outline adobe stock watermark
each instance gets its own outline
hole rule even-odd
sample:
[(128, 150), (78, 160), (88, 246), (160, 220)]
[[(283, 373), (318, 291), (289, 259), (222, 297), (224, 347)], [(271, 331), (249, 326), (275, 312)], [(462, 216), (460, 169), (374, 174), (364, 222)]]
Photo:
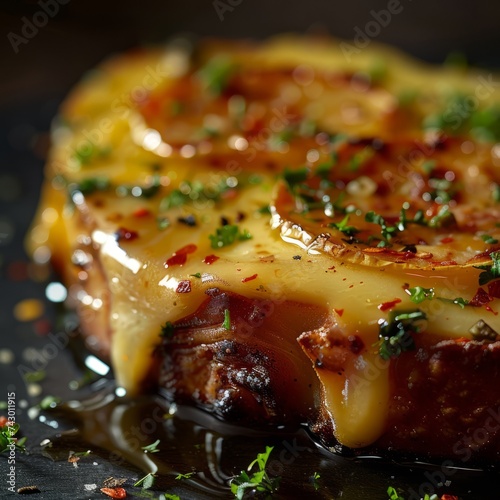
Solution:
[(41, 8), (33, 14), (30, 19), (26, 16), (21, 17), (22, 25), (19, 34), (11, 31), (7, 34), (7, 38), (15, 54), (19, 53), (21, 45), (26, 45), (38, 34), (40, 29), (44, 28), (48, 24), (49, 20), (57, 15), (60, 9), (60, 6), (68, 4), (70, 0), (39, 0), (37, 5)]
[[(15, 441), (11, 440), (10, 444), (7, 446), (8, 450), (7, 459), (8, 468), (7, 473), (7, 490), (13, 493), (16, 493), (16, 448)], [(14, 427), (16, 418), (16, 394), (12, 387), (9, 386), (7, 396), (7, 410), (6, 417), (7, 421), (5, 425), (12, 438), (15, 433)]]
[(26, 360), (26, 364), (19, 364), (17, 369), (23, 380), (27, 380), (31, 373), (45, 370), (50, 361), (56, 358), (61, 351), (68, 345), (71, 339), (78, 336), (78, 332), (76, 329), (72, 331), (52, 333), (52, 332), (47, 335), (48, 341), (39, 349), (31, 349), (29, 352), (29, 359)]
[[(113, 99), (109, 104), (109, 114), (99, 120), (94, 128), (89, 129), (83, 128), (81, 132), (83, 137), (76, 145), (67, 147), (68, 152), (70, 157), (70, 161), (75, 161), (77, 154), (86, 157), (91, 155), (95, 148), (104, 145), (105, 137), (111, 133), (115, 125), (113, 121), (117, 118), (126, 119), (139, 102), (143, 102), (151, 92), (155, 89), (167, 78), (173, 75), (166, 61), (160, 61), (154, 67), (149, 65), (144, 68), (144, 72), (140, 81), (134, 86)], [(66, 166), (62, 164), (61, 168), (57, 167), (61, 171), (65, 171)]]
[(473, 92), (456, 102), (450, 102), (442, 114), (444, 128), (437, 128), (432, 130), (433, 142), (427, 142), (416, 140), (413, 148), (404, 156), (399, 154), (398, 159), (397, 171), (387, 170), (382, 174), (390, 189), (393, 192), (407, 182), (407, 181), (414, 173), (417, 166), (427, 159), (431, 159), (441, 143), (448, 139), (450, 135), (459, 130), (470, 117), (479, 109), (481, 101), (489, 99), (493, 93), (495, 93), (500, 86), (500, 81), (495, 81), (491, 73), (486, 76), (482, 75), (477, 78), (477, 82)]
[(389, 0), (385, 8), (378, 11), (371, 9), (370, 14), (371, 18), (363, 27), (357, 26), (354, 27), (353, 43), (349, 43), (345, 41), (340, 42), (339, 46), (348, 62), (351, 62), (352, 56), (358, 54), (370, 44), (373, 39), (380, 35), (381, 31), (389, 25), (395, 15), (399, 14), (405, 9), (399, 0)]
[(497, 435), (500, 428), (500, 406), (496, 410), (490, 407), (486, 411), (487, 415), (482, 424), (478, 426), (462, 437), (454, 443), (452, 450), (455, 456), (459, 457), (459, 461), (448, 459), (443, 461), (438, 468), (432, 471), (427, 471), (423, 474), (427, 481), (422, 482), (418, 487), (418, 491), (411, 487), (407, 492), (409, 496), (404, 496), (409, 500), (419, 500), (425, 496), (434, 494), (439, 487), (449, 484), (450, 478), (460, 470), (459, 468), (465, 466), (471, 459), (474, 451), (478, 451), (479, 449), (490, 441), (492, 437)]
[(244, 0), (213, 0), (212, 4), (218, 17), (220, 21), (224, 21), (224, 17), (227, 12), (232, 13), (235, 9), (235, 7), (239, 6)]

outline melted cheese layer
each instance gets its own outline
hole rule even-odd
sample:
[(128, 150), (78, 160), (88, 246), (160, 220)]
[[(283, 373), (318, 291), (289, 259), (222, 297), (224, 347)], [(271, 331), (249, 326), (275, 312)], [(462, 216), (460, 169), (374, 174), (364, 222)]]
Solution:
[[(379, 326), (391, 309), (412, 310), (418, 308), (407, 290), (417, 287), (433, 290), (434, 299), (417, 304), (428, 319), (421, 336), (430, 333), (444, 339), (472, 338), (469, 330), (481, 319), (500, 332), (495, 295), (486, 307), (460, 306), (453, 302), (458, 297), (471, 301), (479, 288), (477, 265), (492, 265), (491, 254), (497, 247), (499, 213), (496, 202), (498, 150), (493, 141), (477, 141), (470, 130), (422, 129), (421, 124), (429, 114), (445, 111), (451, 93), (472, 94), (478, 85), (478, 75), (426, 67), (385, 49), (366, 50), (350, 65), (333, 43), (283, 38), (259, 47), (208, 45), (192, 60), (179, 49), (134, 54), (110, 61), (73, 91), (61, 111), (63, 120), (55, 126), (42, 202), (29, 245), (35, 256), (38, 248), (48, 247), (69, 283), (71, 296), (78, 306), (92, 346), (109, 351), (118, 383), (134, 394), (152, 369), (152, 352), (159, 344), (162, 327), (194, 313), (204, 300), (207, 288), (216, 287), (250, 298), (318, 304), (330, 311), (335, 331), (345, 338), (358, 336), (365, 346), (362, 352), (345, 360), (342, 374), (318, 365), (317, 346), (301, 343), (304, 355), (310, 357), (322, 386), (323, 404), (333, 423), (336, 440), (354, 449), (375, 442), (385, 430), (390, 393), (388, 364), (378, 354)], [(224, 224), (237, 226), (252, 237), (214, 248), (212, 241)], [(386, 60), (387, 76), (376, 82), (369, 68), (380, 59)], [(411, 105), (402, 104), (401, 93), (410, 90), (417, 96)], [(364, 217), (373, 209), (385, 222), (368, 222)], [(413, 221), (423, 214), (419, 222), (402, 223), (402, 207)], [(328, 346), (333, 333), (325, 329), (320, 340)], [(495, 104), (496, 96), (490, 95), (480, 108)], [(55, 209), (58, 217), (47, 217), (47, 209)], [(316, 339), (314, 332), (304, 332), (307, 338)], [(272, 217), (261, 209), (270, 205)]]

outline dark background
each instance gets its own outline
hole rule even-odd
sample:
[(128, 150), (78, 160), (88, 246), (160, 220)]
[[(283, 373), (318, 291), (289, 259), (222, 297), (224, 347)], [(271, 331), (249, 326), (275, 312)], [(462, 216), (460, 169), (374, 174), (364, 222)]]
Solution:
[[(17, 370), (26, 346), (43, 347), (47, 341), (44, 336), (54, 323), (54, 307), (44, 300), (45, 282), (37, 281), (23, 249), (23, 241), (38, 200), (44, 158), (49, 144), (48, 129), (62, 99), (83, 74), (109, 55), (143, 44), (162, 42), (178, 34), (240, 38), (263, 38), (284, 32), (307, 33), (326, 33), (349, 40), (373, 18), (372, 12), (387, 8), (389, 0), (340, 2), (323, 0), (290, 1), (284, 0), (219, 0), (219, 14), (213, 0), (140, 1), (92, 0), (66, 0), (64, 5), (57, 4), (58, 12), (15, 52), (8, 37), (22, 34), (23, 25), (42, 9), (38, 1), (11, 1), (0, 1), (0, 349), (11, 349), (15, 355), (13, 363), (0, 363), (0, 401), (5, 400), (8, 386), (14, 384), (19, 399), (26, 398), (31, 406), (41, 398), (25, 395), (25, 385)], [(489, 0), (463, 1), (401, 0), (402, 12), (392, 16), (391, 22), (373, 40), (392, 44), (418, 57), (433, 62), (442, 62), (451, 52), (460, 51), (471, 63), (485, 67), (500, 67), (500, 3)], [(96, 470), (90, 463), (68, 473), (67, 463), (53, 463), (35, 453), (18, 467), (18, 487), (36, 482), (49, 492), (39, 498), (71, 498), (75, 487), (74, 481), (83, 482), (101, 481), (107, 474), (124, 474), (104, 464), (97, 477), (86, 479), (86, 474)], [(67, 386), (60, 382), (78, 374), (69, 356), (61, 356), (47, 366), (47, 378), (43, 383), (44, 393), (55, 390), (63, 399), (68, 393)], [(27, 298), (41, 299), (45, 305), (44, 313), (35, 321), (19, 322), (13, 312), (16, 304)], [(17, 409), (30, 443), (36, 445), (48, 432), (47, 427), (35, 421), (28, 421), (25, 410)], [(0, 456), (0, 499), (6, 494), (3, 471), (5, 464)], [(466, 499), (499, 498), (494, 494), (490, 498), (482, 488), (480, 497), (477, 488)], [(381, 498), (385, 498), (383, 488), (377, 487)], [(359, 498), (373, 498), (360, 493)], [(40, 1), (53, 4), (56, 0)]]
[[(11, 32), (20, 34), (24, 15), (30, 20), (39, 9), (38, 0), (27, 1), (12, 0), (0, 2), (0, 49), (2, 68), (0, 80), (0, 104), (22, 101), (28, 97), (58, 95), (66, 91), (82, 74), (112, 52), (124, 50), (142, 43), (163, 41), (174, 34), (188, 32), (202, 36), (247, 37), (264, 37), (283, 32), (305, 32), (324, 31), (336, 36), (349, 39), (353, 37), (355, 27), (363, 28), (372, 18), (370, 10), (379, 11), (387, 8), (389, 0), (362, 1), (294, 0), (219, 0), (228, 6), (221, 20), (212, 0), (140, 0), (64, 0), (67, 4), (59, 6), (59, 12), (26, 44), (20, 45), (18, 54), (14, 53), (6, 35)], [(393, 16), (388, 26), (382, 28), (377, 40), (394, 44), (415, 55), (436, 62), (442, 61), (450, 51), (461, 51), (473, 62), (485, 65), (498, 64), (500, 3), (489, 0), (463, 1), (401, 0), (402, 12)]]

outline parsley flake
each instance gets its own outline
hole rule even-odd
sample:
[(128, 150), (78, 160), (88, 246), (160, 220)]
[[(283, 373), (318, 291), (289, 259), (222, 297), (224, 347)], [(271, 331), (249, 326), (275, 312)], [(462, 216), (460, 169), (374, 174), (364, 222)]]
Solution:
[(492, 236), (485, 234), (486, 235), (482, 235), (481, 237), (485, 243), (490, 244), (496, 244), (500, 241), (497, 239), (492, 237)]
[(149, 445), (140, 448), (146, 453), (155, 453), (159, 452), (158, 446), (160, 443), (160, 439), (157, 439), (156, 441)]
[(379, 353), (382, 358), (386, 360), (397, 357), (404, 351), (412, 350), (416, 347), (412, 334), (420, 332), (423, 328), (421, 323), (427, 319), (426, 313), (418, 309), (413, 311), (394, 311), (390, 313), (388, 320), (379, 320)]
[(479, 276), (479, 285), (484, 285), (491, 281), (495, 280), (500, 278), (500, 252), (493, 252), (489, 255), (493, 263), (479, 266), (473, 266), (477, 269), (483, 270)]
[(328, 224), (328, 227), (336, 228), (336, 229), (345, 234), (349, 236), (353, 236), (359, 232), (361, 231), (355, 227), (351, 225), (348, 225), (349, 218), (349, 214), (348, 214), (338, 223), (332, 223)]
[(7, 424), (1, 427), (0, 428), (0, 453), (10, 450), (12, 446), (21, 451), (26, 451), (25, 447), (26, 437), (19, 439), (14, 436), (20, 431), (20, 425), (16, 423), (11, 424), (13, 425)]
[(195, 473), (196, 472), (188, 472), (190, 473), (182, 474), (184, 473), (180, 473), (174, 478), (177, 480), (182, 480), (191, 478)]
[[(266, 465), (273, 448), (266, 446), (266, 449), (264, 453), (259, 453), (254, 461), (251, 462), (246, 471), (242, 471), (239, 475), (230, 480), (231, 491), (238, 500), (242, 500), (247, 490), (250, 491), (254, 490), (258, 493), (274, 494), (278, 489), (281, 478), (282, 477), (270, 478), (266, 470)], [(250, 475), (248, 473), (255, 467), (258, 469)]]
[(225, 309), (224, 312), (224, 318), (223, 325), (222, 325), (225, 330), (231, 330), (231, 324), (230, 311), (229, 309)]
[(175, 326), (169, 321), (168, 321), (161, 327), (161, 331), (160, 336), (169, 339), (173, 337), (175, 330)]
[(213, 58), (206, 63), (204, 67), (202, 67), (198, 73), (199, 78), (209, 92), (216, 96), (218, 96), (223, 93), (236, 69), (236, 65), (228, 57), (223, 56)]
[(231, 224), (226, 225), (216, 229), (216, 235), (208, 235), (211, 242), (211, 247), (215, 249), (221, 248), (232, 244), (237, 241), (244, 241), (252, 238), (252, 235), (246, 230), (241, 231), (237, 225)]
[(410, 296), (410, 300), (415, 303), (418, 304), (426, 300), (432, 300), (435, 295), (434, 288), (426, 288), (418, 286), (417, 287), (409, 288), (405, 290)]
[(154, 474), (150, 472), (145, 476), (137, 481), (134, 485), (135, 486), (141, 486), (143, 490), (144, 489), (148, 489), (152, 487), (154, 483), (155, 479), (155, 474)]

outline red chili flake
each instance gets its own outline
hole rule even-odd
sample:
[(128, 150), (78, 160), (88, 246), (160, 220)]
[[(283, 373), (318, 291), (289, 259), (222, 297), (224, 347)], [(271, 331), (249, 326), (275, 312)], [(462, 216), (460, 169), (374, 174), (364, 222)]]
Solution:
[(450, 243), (454, 241), (454, 238), (452, 237), (446, 237), (442, 239), (441, 240), (440, 242), (444, 244)]
[(401, 299), (397, 298), (392, 301), (385, 302), (379, 305), (378, 308), (379, 310), (384, 312), (385, 311), (393, 309), (397, 304), (401, 302)]
[(28, 279), (29, 276), (28, 263), (23, 261), (14, 261), (7, 266), (6, 272), (8, 279), (12, 281), (22, 281)]
[(493, 300), (483, 288), (478, 288), (478, 289), (474, 297), (470, 300), (469, 305), (473, 306), (474, 307), (480, 307), (487, 304)]
[(498, 314), (498, 312), (494, 311), (489, 305), (486, 305), (484, 306), (487, 311), (493, 313), (496, 317)]
[(5, 427), (8, 423), (8, 419), (4, 416), (0, 416), (0, 428)]
[(185, 255), (193, 253), (197, 250), (197, 246), (193, 244), (188, 244), (175, 252), (174, 254), (180, 255), (185, 254)]
[(139, 218), (145, 217), (151, 214), (151, 212), (149, 209), (145, 208), (140, 208), (133, 212), (133, 216)]
[(190, 293), (191, 291), (191, 281), (189, 280), (183, 280), (179, 282), (178, 285), (176, 289), (176, 293)]
[(125, 489), (120, 487), (118, 488), (101, 488), (100, 491), (106, 495), (112, 498), (117, 499), (121, 499), (126, 498), (127, 494)]
[(210, 265), (217, 261), (220, 257), (217, 256), (212, 254), (207, 256), (203, 259), (203, 263)]
[(447, 494), (443, 494), (440, 500), (459, 500), (459, 497), (457, 496)]
[(192, 253), (196, 251), (197, 246), (193, 244), (189, 244), (174, 252), (173, 254), (164, 264), (165, 268), (167, 268), (174, 265), (178, 265), (182, 266), (187, 260), (187, 255)]
[(500, 280), (496, 280), (494, 281), (489, 283), (488, 286), (488, 296), (496, 298), (500, 298)]
[(344, 311), (344, 309), (334, 309), (335, 312), (341, 317), (343, 315)]
[(167, 268), (171, 266), (178, 265), (182, 266), (187, 260), (187, 255), (185, 254), (179, 254), (179, 255), (174, 253), (173, 256), (168, 259), (167, 260), (164, 265), (166, 269)]
[(139, 234), (135, 231), (127, 229), (123, 227), (120, 227), (115, 234), (117, 238), (117, 241), (125, 240), (126, 241), (132, 241), (138, 238)]
[(42, 336), (47, 335), (52, 329), (52, 323), (48, 320), (44, 318), (37, 320), (34, 324), (34, 329), (36, 334)]
[(244, 278), (241, 279), (241, 282), (244, 283), (251, 281), (257, 278), (258, 274), (254, 274), (254, 275)]

